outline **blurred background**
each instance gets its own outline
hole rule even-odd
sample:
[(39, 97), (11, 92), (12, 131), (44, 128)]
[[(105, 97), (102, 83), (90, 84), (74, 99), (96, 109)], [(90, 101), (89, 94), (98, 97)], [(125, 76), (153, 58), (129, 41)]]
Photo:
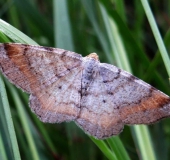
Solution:
[[(0, 18), (13, 26), (28, 36), (38, 44), (44, 46), (57, 47), (76, 52), (85, 56), (93, 52), (98, 53), (101, 62), (109, 63), (117, 66), (129, 72), (169, 95), (170, 95), (169, 77), (160, 53), (152, 31), (151, 26), (146, 16), (146, 9), (144, 5), (144, 0), (139, 1), (135, 0), (74, 0), (55, 0), (51, 1), (35, 0), (0, 0)], [(28, 103), (28, 95), (15, 88), (5, 80), (8, 98), (21, 158), (25, 160), (30, 159), (37, 159), (46, 160), (51, 159), (60, 160), (111, 159), (106, 154), (107, 150), (116, 155), (115, 159), (125, 159), (117, 156), (116, 149), (117, 147), (120, 156), (123, 149), (127, 155), (126, 159), (150, 159), (148, 156), (152, 157), (151, 159), (157, 159), (170, 160), (170, 119), (163, 120), (158, 123), (148, 126), (141, 126), (141, 128), (125, 126), (124, 130), (120, 135), (104, 141), (98, 141), (88, 136), (72, 122), (59, 124), (45, 124), (39, 121), (35, 115), (30, 110)], [(163, 39), (168, 52), (170, 48), (170, 34), (169, 30), (170, 20), (170, 1), (162, 0), (150, 0), (149, 5), (155, 18), (157, 26), (163, 38)], [(2, 103), (1, 101), (0, 110), (0, 159), (16, 159), (13, 154), (9, 133)], [(30, 43), (17, 33), (19, 32), (9, 28), (9, 30), (2, 29), (2, 22), (0, 22), (0, 43), (7, 41), (25, 43)], [(107, 145), (106, 150), (99, 147)]]

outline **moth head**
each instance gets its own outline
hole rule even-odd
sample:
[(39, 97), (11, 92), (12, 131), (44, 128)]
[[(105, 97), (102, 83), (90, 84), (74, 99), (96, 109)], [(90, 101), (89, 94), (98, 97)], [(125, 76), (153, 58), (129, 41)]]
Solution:
[(96, 53), (92, 53), (86, 56), (87, 57), (92, 58), (98, 61), (99, 61), (99, 57)]

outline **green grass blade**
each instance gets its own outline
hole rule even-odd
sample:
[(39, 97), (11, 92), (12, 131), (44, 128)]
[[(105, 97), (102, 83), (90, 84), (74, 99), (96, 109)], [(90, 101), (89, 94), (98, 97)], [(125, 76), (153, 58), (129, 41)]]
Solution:
[(120, 16), (125, 23), (126, 21), (126, 16), (125, 9), (124, 0), (115, 0), (115, 3), (117, 11)]
[(118, 66), (123, 69), (127, 69), (127, 71), (131, 72), (131, 69), (128, 61), (127, 54), (124, 47), (122, 40), (121, 40), (119, 32), (117, 27), (114, 21), (109, 17), (104, 8), (102, 4), (100, 4), (100, 6), (102, 13), (104, 21), (106, 26), (107, 32), (111, 46), (112, 52), (113, 53), (116, 60)]
[(27, 36), (20, 31), (18, 30), (14, 27), (9, 24), (1, 19), (0, 20), (0, 31), (3, 33), (15, 42), (20, 43), (25, 43), (35, 45), (37, 45), (37, 43)]
[(35, 142), (31, 134), (30, 127), (29, 125), (27, 116), (23, 108), (23, 105), (20, 98), (18, 94), (12, 85), (8, 83), (5, 84), (7, 84), (9, 89), (10, 89), (10, 92), (13, 96), (14, 102), (17, 109), (17, 113), (19, 114), (20, 120), (23, 127), (24, 132), (27, 140), (31, 155), (29, 156), (33, 158), (30, 159), (38, 160), (40, 159), (35, 145)]
[[(36, 2), (34, 0), (31, 4), (31, 1), (27, 1), (13, 0), (15, 3), (18, 10), (18, 14), (19, 12), (21, 16), (23, 12), (23, 14), (25, 23), (27, 23), (31, 29), (36, 30), (36, 35), (42, 34), (44, 34), (42, 35), (48, 39), (48, 41), (53, 41), (53, 29), (51, 24), (45, 19), (48, 19), (44, 16), (47, 16), (40, 13), (38, 8), (35, 8), (39, 6), (36, 6)], [(31, 22), (31, 26), (30, 24)], [(40, 32), (41, 30), (41, 34)]]
[(111, 147), (116, 156), (118, 160), (130, 160), (130, 158), (127, 153), (121, 141), (118, 136), (116, 137), (112, 137), (107, 139), (108, 145), (109, 143), (110, 149)]
[[(54, 145), (54, 141), (53, 143), (52, 141), (49, 134), (48, 135), (48, 130), (46, 130), (45, 126), (44, 128), (44, 123), (41, 122), (30, 110), (30, 108), (27, 108), (29, 109), (25, 111), (28, 111), (29, 113), (31, 112), (31, 118), (33, 122), (34, 122), (38, 129), (39, 133), (41, 133), (43, 139), (45, 139), (46, 145), (47, 146), (48, 146), (53, 155), (57, 157), (57, 150)], [(28, 97), (27, 95), (22, 93), (23, 92), (19, 90), (20, 99), (23, 99), (21, 100), (25, 103), (23, 104), (28, 104)]]
[(10, 42), (10, 40), (6, 35), (1, 32), (0, 33), (0, 42)]
[(7, 160), (7, 157), (4, 146), (1, 134), (1, 131), (0, 133), (0, 159), (3, 160)]
[(145, 11), (147, 17), (150, 24), (150, 26), (151, 28), (156, 41), (161, 54), (165, 65), (167, 71), (170, 78), (170, 61), (166, 48), (164, 44), (161, 36), (156, 23), (153, 15), (147, 0), (141, 0), (141, 2)]
[(54, 15), (55, 33), (55, 46), (60, 48), (64, 48), (64, 49), (73, 51), (74, 49), (73, 40), (72, 42), (71, 26), (70, 21), (68, 16), (67, 1), (65, 0), (55, 0), (53, 1), (54, 7)]
[(98, 15), (97, 10), (97, 6), (95, 1), (87, 0), (81, 0), (82, 3), (86, 11), (87, 15), (88, 16), (91, 23), (92, 24), (96, 34), (99, 40), (102, 47), (107, 58), (110, 63), (113, 63), (111, 55), (109, 54), (110, 52), (110, 48), (106, 35), (103, 34), (101, 30), (100, 23), (98, 21), (99, 17), (96, 15)]
[(91, 139), (98, 147), (109, 160), (120, 160), (118, 159), (117, 159), (116, 155), (112, 152), (111, 151), (105, 143), (104, 141), (95, 139), (96, 138), (90, 137)]
[(19, 160), (21, 159), (20, 156), (18, 145), (16, 137), (14, 128), (12, 120), (12, 118), (11, 114), (8, 100), (7, 96), (6, 91), (3, 80), (2, 81), (2, 76), (0, 76), (0, 91), (2, 99), (2, 102), (4, 110), (6, 120), (7, 124), (7, 126), (9, 134), (12, 147), (13, 155), (15, 160)]
[(7, 123), (3, 107), (1, 96), (0, 97), (0, 132), (3, 144), (4, 144), (5, 153), (8, 159), (13, 159), (13, 153), (11, 145), (11, 142), (7, 126)]
[(137, 139), (137, 144), (139, 148), (140, 155), (143, 160), (156, 160), (156, 156), (154, 150), (151, 140), (150, 135), (150, 134), (148, 129), (149, 128), (144, 125), (137, 125), (131, 130), (134, 130), (135, 134), (135, 136)]

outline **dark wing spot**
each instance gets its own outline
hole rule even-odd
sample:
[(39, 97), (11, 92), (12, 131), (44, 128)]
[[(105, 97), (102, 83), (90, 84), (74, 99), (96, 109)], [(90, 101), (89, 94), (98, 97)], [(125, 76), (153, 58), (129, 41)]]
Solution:
[(54, 48), (50, 47), (41, 47), (48, 52), (52, 52), (53, 53)]
[(62, 54), (61, 55), (61, 59), (62, 59), (66, 56), (68, 51), (64, 50)]
[(112, 95), (114, 94), (110, 91), (108, 91), (109, 96), (110, 95)]
[(25, 55), (27, 51), (29, 48), (30, 47), (25, 46), (24, 50), (23, 55)]

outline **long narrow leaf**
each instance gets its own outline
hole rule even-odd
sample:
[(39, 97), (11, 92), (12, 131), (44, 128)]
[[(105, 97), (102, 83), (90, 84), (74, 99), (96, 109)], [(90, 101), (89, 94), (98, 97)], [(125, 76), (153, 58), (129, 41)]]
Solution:
[(9, 24), (1, 19), (0, 20), (0, 31), (9, 37), (15, 42), (21, 43), (25, 43), (35, 45), (37, 45), (37, 43), (24, 34)]
[(5, 88), (4, 83), (2, 79), (2, 76), (0, 76), (0, 90), (2, 101), (3, 106), (6, 120), (7, 122), (7, 126), (9, 134), (12, 147), (13, 155), (15, 160), (19, 160), (21, 159), (20, 156), (18, 145), (16, 137), (14, 128), (11, 114), (8, 100)]
[(161, 36), (155, 21), (154, 17), (152, 13), (149, 5), (147, 0), (141, 0), (142, 4), (146, 14), (152, 30), (154, 36), (156, 41), (161, 54), (165, 65), (167, 71), (170, 78), (170, 61), (166, 48), (164, 44)]

